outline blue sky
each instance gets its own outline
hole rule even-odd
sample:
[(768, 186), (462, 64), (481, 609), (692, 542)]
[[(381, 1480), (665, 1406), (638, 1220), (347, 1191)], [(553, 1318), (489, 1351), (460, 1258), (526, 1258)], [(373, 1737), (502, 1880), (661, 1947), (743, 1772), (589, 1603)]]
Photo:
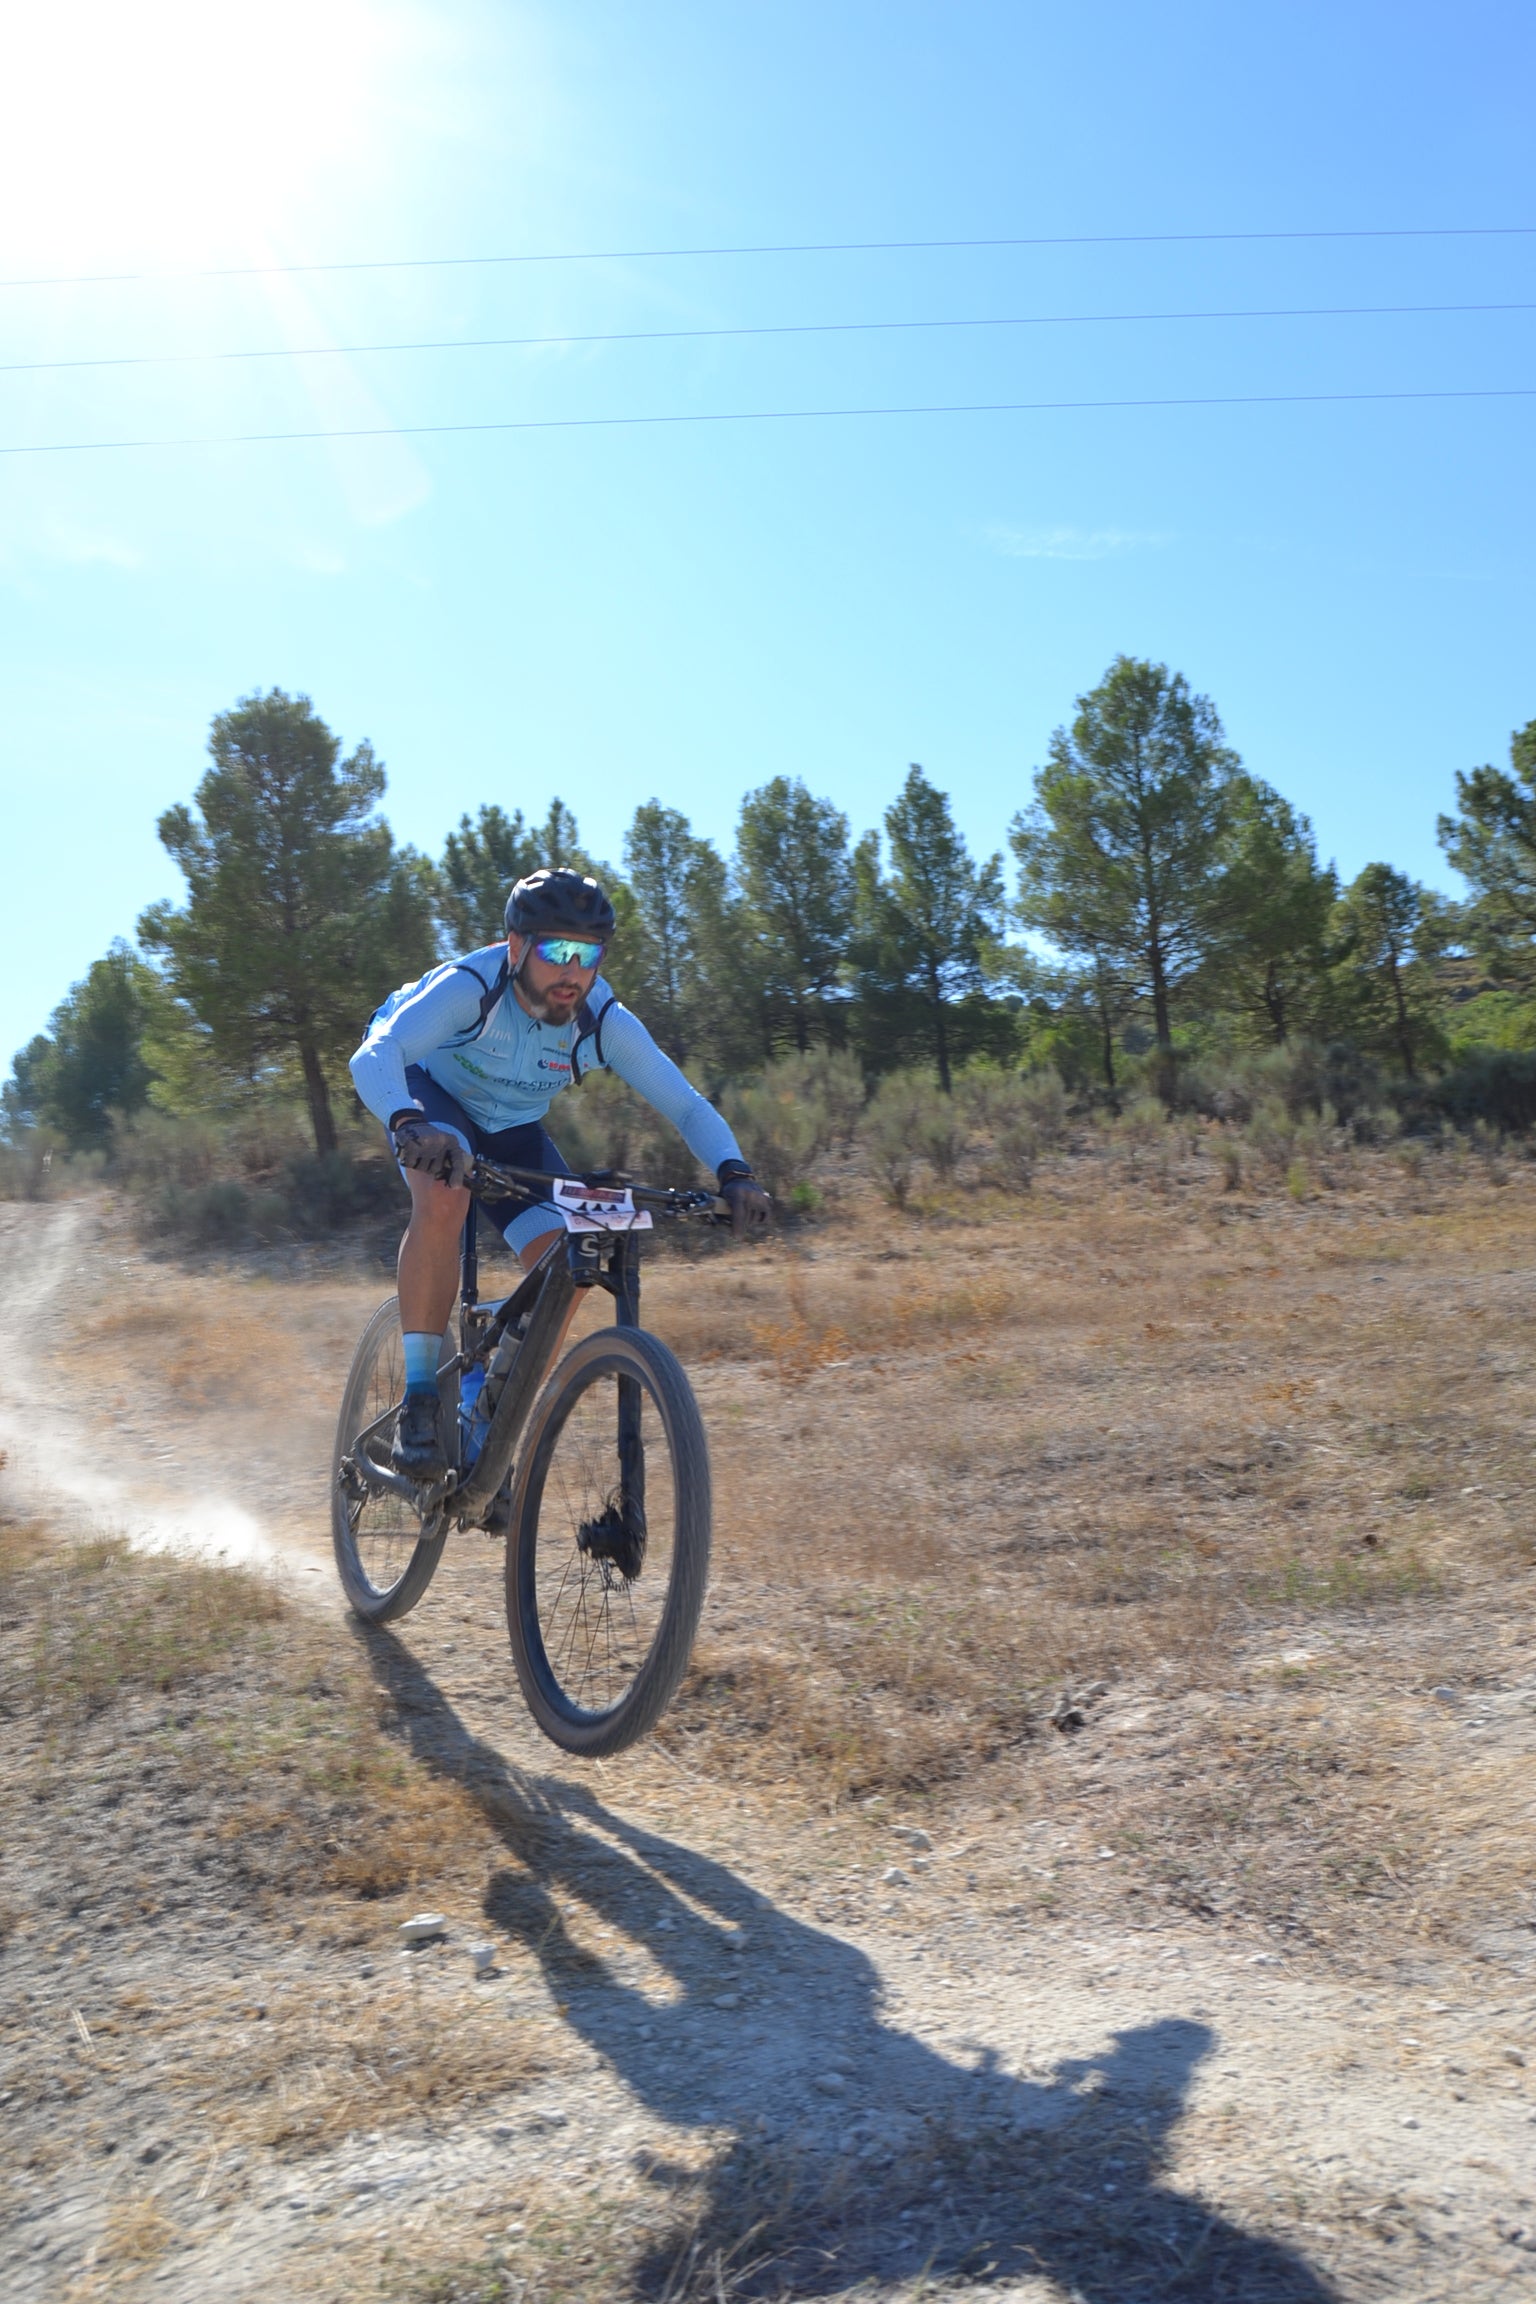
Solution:
[[(1536, 226), (1528, 174), (1534, 19), (1515, 5), (990, 5), (988, 0), (779, 0), (769, 5), (271, 0), (261, 11), (208, 9), (204, 0), (61, 0), (11, 31), (0, 103), (0, 278), (140, 272), (150, 280), (0, 289), (0, 444), (368, 428), (373, 439), (0, 457), (0, 761), (9, 860), (0, 1062), (147, 901), (180, 890), (153, 823), (198, 780), (210, 716), (255, 687), (303, 689), (348, 744), (367, 735), (387, 763), (396, 832), (432, 850), (463, 808), (570, 803), (591, 845), (614, 856), (635, 802), (658, 794), (725, 845), (742, 791), (785, 770), (869, 825), (920, 760), (980, 851), (1000, 846), (1054, 728), (1119, 650), (1168, 661), (1213, 698), (1244, 761), (1313, 815), (1322, 848), (1349, 874), (1377, 855), (1448, 885), (1433, 833), (1458, 768), (1505, 756), (1510, 730), (1534, 716), (1531, 398), (1103, 410), (432, 434), (412, 426), (828, 407), (1536, 388), (1536, 314), (1506, 311), (998, 326), (392, 353), (343, 348), (429, 339), (1373, 306), (1536, 303), (1536, 236), (1245, 240), (694, 257), (185, 277), (211, 268), (752, 244)], [(22, 371), (14, 363), (112, 359), (147, 365)]]

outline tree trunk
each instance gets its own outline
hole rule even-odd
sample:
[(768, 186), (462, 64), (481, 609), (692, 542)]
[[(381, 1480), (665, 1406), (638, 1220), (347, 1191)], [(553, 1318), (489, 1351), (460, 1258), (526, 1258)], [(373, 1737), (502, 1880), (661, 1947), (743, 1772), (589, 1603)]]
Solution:
[(930, 967), (929, 974), (930, 994), (934, 1009), (936, 1058), (941, 1092), (947, 1096), (952, 1093), (952, 1085), (943, 997), (936, 970)]
[(1402, 987), (1400, 971), (1395, 955), (1389, 955), (1389, 966), (1395, 1009), (1398, 1041), (1407, 1076), (1411, 1079), (1416, 1078), (1411, 1029)]
[(1104, 995), (1101, 976), (1099, 997), (1097, 1003), (1100, 1028), (1103, 1072), (1112, 1111), (1118, 1114), (1120, 1108), (1113, 1056), (1113, 1018), (1109, 1001)]
[(303, 1038), (298, 1043), (308, 1108), (317, 1154), (323, 1158), (338, 1151), (338, 1142), (328, 1089), (315, 1045), (309, 1038)]
[(1154, 937), (1149, 954), (1151, 972), (1157, 1053), (1156, 1064), (1156, 1092), (1167, 1107), (1171, 1108), (1174, 1100), (1175, 1072), (1167, 985), (1160, 943)]
[(1113, 1032), (1107, 1013), (1101, 1012), (1102, 1062), (1107, 1089), (1113, 1106), (1118, 1110), (1118, 1092), (1113, 1060)]
[(1263, 1000), (1277, 1046), (1285, 1045), (1287, 1036), (1284, 994), (1279, 983), (1276, 964), (1272, 959), (1266, 966)]
[(796, 1048), (800, 1054), (805, 1055), (809, 1051), (810, 1042), (803, 1000), (796, 1000), (794, 1015)]

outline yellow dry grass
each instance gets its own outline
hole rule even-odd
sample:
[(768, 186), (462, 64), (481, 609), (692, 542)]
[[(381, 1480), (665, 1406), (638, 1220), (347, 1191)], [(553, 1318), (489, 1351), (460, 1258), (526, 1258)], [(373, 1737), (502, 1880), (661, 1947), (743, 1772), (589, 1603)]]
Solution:
[[(952, 1199), (915, 1218), (867, 1206), (758, 1262), (659, 1266), (648, 1281), (646, 1320), (703, 1370), (716, 1474), (719, 1569), (694, 1676), (661, 1734), (696, 1767), (766, 1787), (794, 1780), (820, 1802), (885, 1795), (956, 1810), (983, 1800), (1025, 1819), (1065, 1792), (1050, 1772), (1063, 1747), (1047, 1720), (1063, 1689), (1144, 1687), (1155, 1700), (1146, 1731), (1090, 1771), (1095, 1830), (1135, 1850), (1152, 1887), (1199, 1907), (1362, 1942), (1385, 1925), (1464, 1944), (1517, 1914), (1536, 1821), (1517, 1789), (1529, 1755), (1480, 1750), (1431, 1689), (1492, 1687), (1533, 1668), (1523, 1634), (1536, 1593), (1536, 1544), (1523, 1501), (1536, 1376), (1523, 1274), (1536, 1250), (1536, 1175), (1520, 1166), (1505, 1184), (1436, 1154), (1410, 1174), (1388, 1157), (1354, 1155), (1339, 1186), (1301, 1202), (1282, 1188), (1232, 1201), (1205, 1160), (1171, 1160), (1152, 1185), (1102, 1160), (1058, 1163), (1028, 1204)], [(1321, 1661), (1287, 1676), (1272, 1657), (1311, 1645)]]

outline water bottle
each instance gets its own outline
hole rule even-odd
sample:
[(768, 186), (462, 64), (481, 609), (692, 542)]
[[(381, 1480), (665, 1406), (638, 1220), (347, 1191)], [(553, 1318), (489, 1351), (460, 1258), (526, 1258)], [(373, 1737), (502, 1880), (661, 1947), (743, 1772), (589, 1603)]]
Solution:
[(486, 1377), (486, 1368), (478, 1362), (462, 1372), (460, 1378), (460, 1414), (462, 1434), (462, 1457), (466, 1470), (476, 1460), (484, 1441), (485, 1421), (479, 1414)]

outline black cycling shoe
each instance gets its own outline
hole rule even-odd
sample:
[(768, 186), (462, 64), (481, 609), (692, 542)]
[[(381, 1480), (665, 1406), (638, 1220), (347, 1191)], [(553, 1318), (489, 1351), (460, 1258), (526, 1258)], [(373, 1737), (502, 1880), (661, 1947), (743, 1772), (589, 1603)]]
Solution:
[(439, 1430), (440, 1401), (437, 1391), (421, 1389), (408, 1392), (399, 1411), (389, 1458), (393, 1467), (414, 1481), (423, 1482), (440, 1477), (447, 1468)]

